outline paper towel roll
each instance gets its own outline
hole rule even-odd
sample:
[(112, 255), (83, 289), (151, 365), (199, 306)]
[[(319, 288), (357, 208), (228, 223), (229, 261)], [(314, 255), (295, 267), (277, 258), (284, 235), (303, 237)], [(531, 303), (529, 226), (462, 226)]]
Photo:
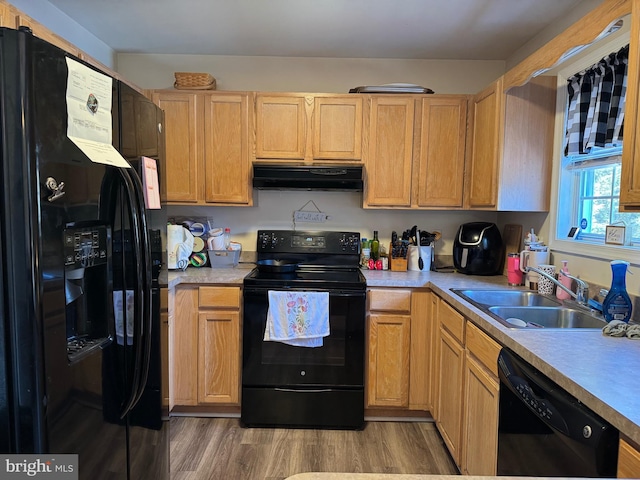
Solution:
[(167, 269), (175, 269), (187, 267), (189, 260), (189, 256), (193, 250), (194, 238), (192, 234), (186, 229), (180, 225), (167, 225)]

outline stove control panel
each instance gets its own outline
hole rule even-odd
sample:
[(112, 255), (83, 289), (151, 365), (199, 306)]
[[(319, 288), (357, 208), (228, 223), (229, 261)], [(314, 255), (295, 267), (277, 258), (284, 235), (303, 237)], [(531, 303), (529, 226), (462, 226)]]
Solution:
[(359, 254), (360, 246), (360, 235), (352, 233), (343, 233), (339, 238), (339, 242), (343, 250), (355, 254)]
[(346, 254), (358, 255), (360, 251), (360, 234), (356, 232), (334, 232), (326, 231), (322, 232), (288, 231), (278, 231), (260, 230), (258, 234), (257, 248), (258, 252), (284, 253)]

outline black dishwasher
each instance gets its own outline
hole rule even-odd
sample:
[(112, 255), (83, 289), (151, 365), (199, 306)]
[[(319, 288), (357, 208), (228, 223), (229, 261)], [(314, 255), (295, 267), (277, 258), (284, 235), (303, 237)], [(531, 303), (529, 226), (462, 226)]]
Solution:
[(509, 350), (503, 348), (498, 358), (498, 366), (500, 381), (498, 454), (497, 475), (517, 476), (616, 477), (619, 431), (593, 412), (535, 368)]

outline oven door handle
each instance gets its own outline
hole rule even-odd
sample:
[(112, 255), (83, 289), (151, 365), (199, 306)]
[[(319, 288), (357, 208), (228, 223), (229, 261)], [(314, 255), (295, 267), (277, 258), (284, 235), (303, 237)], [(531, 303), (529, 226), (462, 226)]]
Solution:
[(322, 393), (331, 392), (334, 390), (332, 389), (306, 389), (302, 390), (289, 388), (276, 388), (273, 390), (282, 392), (301, 393)]
[[(253, 295), (266, 295), (269, 290), (276, 291), (295, 291), (322, 292), (327, 290), (308, 288), (288, 288), (277, 287), (269, 289), (262, 289), (244, 288), (243, 296), (245, 297)], [(336, 291), (328, 290), (330, 297), (366, 297), (366, 291)]]

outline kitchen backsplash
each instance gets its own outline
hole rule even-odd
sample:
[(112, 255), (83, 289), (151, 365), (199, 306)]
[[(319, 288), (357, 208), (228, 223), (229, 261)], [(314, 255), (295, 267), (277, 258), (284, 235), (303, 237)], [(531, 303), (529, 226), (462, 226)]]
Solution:
[[(436, 243), (436, 255), (452, 255), (453, 239), (460, 224), (473, 221), (484, 221), (497, 222), (497, 212), (452, 211), (384, 210), (362, 209), (362, 194), (340, 192), (254, 191), (254, 207), (216, 207), (172, 206), (166, 207), (167, 216), (204, 216), (212, 218), (214, 227), (230, 227), (232, 240), (242, 243), (245, 251), (255, 250), (256, 232), (260, 229), (338, 230), (357, 231), (364, 237), (371, 238), (374, 230), (378, 230), (381, 245), (389, 245), (392, 231), (401, 232), (413, 225), (430, 232), (437, 231), (442, 232), (442, 240)], [(324, 223), (294, 222), (293, 218), (294, 212), (298, 210), (310, 200), (328, 217)]]

